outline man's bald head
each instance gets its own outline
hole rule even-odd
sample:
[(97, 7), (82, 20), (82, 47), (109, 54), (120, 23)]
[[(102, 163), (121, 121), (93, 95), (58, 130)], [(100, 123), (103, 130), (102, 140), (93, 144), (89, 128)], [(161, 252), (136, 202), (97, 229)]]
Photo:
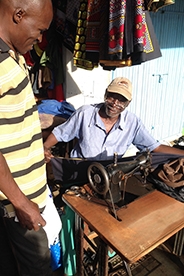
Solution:
[(34, 44), (41, 41), (43, 32), (48, 29), (53, 17), (53, 9), (51, 0), (31, 0), (33, 1), (25, 0), (0, 0), (0, 36), (14, 51), (19, 52), (23, 54), (32, 49), (33, 45)]
[(46, 4), (47, 2), (51, 4), (52, 6), (52, 4), (51, 0), (31, 0), (33, 1), (25, 0), (0, 0), (0, 6), (2, 6), (8, 9), (8, 8), (10, 9), (14, 9), (20, 7), (21, 7), (26, 10), (28, 11), (28, 10), (33, 8), (34, 6), (36, 9), (43, 8)]

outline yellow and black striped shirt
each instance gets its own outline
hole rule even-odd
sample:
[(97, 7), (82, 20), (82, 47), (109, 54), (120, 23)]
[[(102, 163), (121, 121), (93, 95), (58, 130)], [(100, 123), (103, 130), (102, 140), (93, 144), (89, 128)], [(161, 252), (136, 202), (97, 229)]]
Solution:
[[(0, 152), (4, 155), (13, 177), (19, 187), (28, 198), (38, 204), (41, 210), (45, 205), (47, 192), (46, 175), (42, 139), (39, 117), (38, 116), (37, 108), (27, 70), (25, 65), (25, 61), (22, 55), (16, 55), (0, 38)], [(13, 207), (3, 193), (0, 190), (0, 199), (6, 207), (10, 216), (14, 215)]]

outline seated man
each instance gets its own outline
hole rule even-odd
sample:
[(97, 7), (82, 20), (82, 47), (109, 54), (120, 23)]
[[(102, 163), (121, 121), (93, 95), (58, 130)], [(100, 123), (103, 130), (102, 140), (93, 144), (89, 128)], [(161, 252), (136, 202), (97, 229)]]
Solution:
[(77, 137), (77, 142), (74, 148), (71, 152), (71, 157), (75, 157), (87, 159), (102, 160), (112, 159), (114, 152), (117, 152), (119, 157), (123, 156), (128, 148), (131, 144), (135, 145), (140, 151), (147, 149), (151, 151), (172, 154), (184, 155), (184, 150), (179, 149), (168, 146), (162, 144), (151, 136), (141, 121), (137, 116), (126, 109), (132, 100), (132, 85), (130, 81), (122, 76), (113, 80), (106, 89), (103, 103), (92, 105), (86, 105), (81, 107), (73, 113), (71, 117), (63, 124), (56, 127), (54, 129), (47, 139), (44, 144), (45, 156), (46, 161), (48, 162), (52, 156), (50, 151), (51, 147), (58, 143), (60, 141), (68, 142)]

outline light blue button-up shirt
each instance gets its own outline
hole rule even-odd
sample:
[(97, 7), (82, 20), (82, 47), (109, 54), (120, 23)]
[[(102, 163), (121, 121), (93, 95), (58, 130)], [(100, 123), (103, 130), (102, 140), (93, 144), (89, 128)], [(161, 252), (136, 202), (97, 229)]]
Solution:
[(109, 133), (106, 133), (105, 126), (100, 117), (98, 112), (103, 103), (99, 104), (93, 105), (85, 105), (76, 110), (66, 122), (54, 128), (53, 133), (57, 140), (67, 142), (77, 137), (78, 141), (74, 148), (71, 152), (71, 157), (85, 158), (88, 159), (103, 160), (112, 159), (116, 151), (118, 153), (118, 157), (122, 157), (131, 144), (137, 147), (138, 150), (142, 151), (148, 149), (152, 151), (161, 144), (151, 136), (141, 121), (137, 116), (126, 109), (121, 113), (119, 119), (115, 124)]

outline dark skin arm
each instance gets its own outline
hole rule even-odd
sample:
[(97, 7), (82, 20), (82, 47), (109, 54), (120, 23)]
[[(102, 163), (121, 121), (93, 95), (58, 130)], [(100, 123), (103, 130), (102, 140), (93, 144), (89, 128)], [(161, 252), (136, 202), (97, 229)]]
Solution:
[(183, 155), (184, 157), (184, 150), (177, 148), (165, 145), (162, 145), (161, 143), (161, 145), (157, 147), (157, 148), (153, 150), (153, 152), (157, 152), (162, 153), (170, 154)]
[(24, 227), (30, 230), (33, 229), (38, 232), (40, 225), (43, 226), (47, 223), (44, 220), (41, 215), (37, 204), (29, 200), (22, 192), (14, 180), (8, 166), (4, 157), (0, 152), (0, 155), (0, 189), (6, 196), (13, 205), (15, 209), (16, 214), (22, 227)]
[(45, 162), (48, 163), (53, 156), (51, 153), (51, 150), (50, 150), (52, 146), (56, 145), (58, 142), (55, 136), (53, 136), (55, 135), (51, 133), (47, 138), (45, 142), (44, 143), (44, 148)]

